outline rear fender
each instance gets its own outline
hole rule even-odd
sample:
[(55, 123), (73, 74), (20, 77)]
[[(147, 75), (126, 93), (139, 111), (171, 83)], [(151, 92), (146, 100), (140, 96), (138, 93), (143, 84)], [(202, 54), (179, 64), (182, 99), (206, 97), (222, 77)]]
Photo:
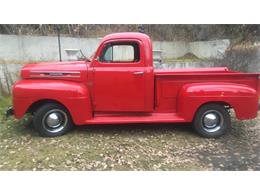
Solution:
[(188, 121), (192, 121), (195, 114), (199, 107), (203, 105), (203, 104), (215, 102), (216, 103), (223, 103), (232, 107), (235, 111), (237, 118), (242, 120), (247, 119), (255, 118), (257, 116), (258, 106), (258, 98), (256, 90), (246, 85), (237, 84), (229, 83), (195, 83), (189, 84), (183, 86), (178, 95), (178, 100), (177, 98), (178, 103), (177, 112)]
[(70, 113), (74, 123), (78, 125), (84, 124), (84, 122), (92, 117), (92, 109), (89, 92), (87, 88), (84, 84), (75, 82), (54, 80), (23, 80), (16, 82), (13, 88), (13, 95), (14, 113), (16, 118), (20, 118), (24, 116), (32, 104), (45, 100), (51, 100), (59, 103), (66, 107)]

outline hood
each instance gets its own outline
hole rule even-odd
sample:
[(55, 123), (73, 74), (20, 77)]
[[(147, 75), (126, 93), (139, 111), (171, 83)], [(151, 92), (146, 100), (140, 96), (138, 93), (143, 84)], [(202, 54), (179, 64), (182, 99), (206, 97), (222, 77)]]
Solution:
[(71, 61), (67, 62), (51, 62), (37, 63), (27, 64), (22, 68), (21, 73), (21, 77), (24, 79), (54, 79), (65, 80), (78, 81), (78, 82), (86, 80), (87, 76), (87, 70), (89, 66), (90, 62), (82, 61)]

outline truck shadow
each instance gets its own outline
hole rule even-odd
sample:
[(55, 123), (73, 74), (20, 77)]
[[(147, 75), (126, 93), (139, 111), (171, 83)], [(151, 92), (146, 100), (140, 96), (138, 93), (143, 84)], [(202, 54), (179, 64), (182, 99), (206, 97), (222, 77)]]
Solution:
[[(179, 136), (196, 137), (200, 137), (193, 129), (191, 123), (172, 123), (164, 124), (157, 123), (153, 124), (118, 124), (88, 125), (76, 126), (70, 131), (66, 134), (64, 136), (68, 135), (73, 136), (77, 136), (78, 133), (84, 136), (93, 135), (99, 135), (110, 136), (115, 135), (126, 136), (131, 135), (142, 136), (144, 137), (153, 135), (157, 136), (169, 134), (173, 134)], [(17, 134), (24, 135), (30, 135), (33, 137), (38, 137), (40, 136), (37, 131), (33, 127), (32, 120), (31, 116), (21, 121), (11, 122), (14, 123), (13, 130), (17, 132)], [(243, 122), (233, 121), (233, 126), (227, 134), (223, 136), (220, 140), (221, 141), (225, 142), (227, 138), (231, 138), (242, 139), (245, 135), (247, 127), (245, 126)]]
[[(194, 131), (192, 127), (191, 123), (178, 123), (160, 124), (154, 123), (156, 124), (116, 124), (90, 125), (74, 126), (74, 128), (66, 134), (64, 136), (68, 135), (73, 136), (77, 136), (78, 133), (85, 136), (90, 135), (102, 135), (107, 136), (120, 135), (125, 136), (129, 135), (144, 136), (149, 136), (154, 135), (158, 136), (168, 134), (170, 133), (178, 135), (193, 136), (199, 136)], [(33, 137), (40, 137), (40, 136), (33, 126), (32, 118), (28, 117), (28, 118), (15, 122), (14, 131), (17, 131), (17, 134), (24, 135), (29, 135)]]
[(110, 136), (114, 134), (123, 135), (130, 135), (128, 134), (135, 135), (144, 136), (155, 135), (171, 133), (178, 134), (196, 135), (192, 128), (191, 124), (189, 123), (183, 123), (181, 124), (131, 124), (109, 125), (87, 125), (79, 126), (75, 127), (74, 132), (73, 131), (70, 133), (76, 133), (78, 132), (86, 134), (101, 134)]

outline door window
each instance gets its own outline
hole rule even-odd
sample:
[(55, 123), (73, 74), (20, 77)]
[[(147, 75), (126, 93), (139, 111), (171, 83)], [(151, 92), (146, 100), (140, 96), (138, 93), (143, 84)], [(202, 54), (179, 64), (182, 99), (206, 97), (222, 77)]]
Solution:
[(101, 53), (101, 55), (99, 60), (100, 62), (111, 63), (109, 62), (118, 63), (122, 63), (122, 62), (126, 63), (135, 62), (139, 62), (140, 60), (140, 52), (138, 43), (134, 42), (131, 42), (127, 43), (119, 43), (109, 44), (105, 46)]

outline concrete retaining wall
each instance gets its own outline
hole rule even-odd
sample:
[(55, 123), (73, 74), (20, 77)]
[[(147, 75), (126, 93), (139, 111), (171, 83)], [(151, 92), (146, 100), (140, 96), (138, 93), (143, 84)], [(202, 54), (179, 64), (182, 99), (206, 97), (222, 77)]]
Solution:
[(20, 64), (0, 64), (0, 98), (2, 95), (9, 94), (10, 94), (12, 90), (12, 86), (17, 79), (19, 79), (20, 75), (20, 70), (22, 67), (22, 65)]
[[(0, 61), (30, 62), (31, 61), (54, 61), (59, 60), (58, 43), (57, 37), (47, 36), (34, 36), (0, 35)], [(226, 49), (230, 44), (229, 40), (219, 40), (215, 41), (190, 42), (183, 42), (179, 41), (173, 42), (162, 42), (154, 41), (153, 46), (155, 50), (162, 50), (164, 58), (176, 58), (184, 56), (185, 54), (189, 52), (194, 54), (200, 58), (220, 58), (224, 53)], [(100, 39), (94, 38), (83, 38), (61, 37), (62, 58), (66, 61), (67, 56), (63, 49), (81, 49), (86, 56), (90, 56), (96, 49), (100, 42)]]
[(189, 45), (189, 52), (192, 53), (198, 57), (202, 59), (209, 59), (213, 58), (218, 59), (222, 59), (224, 56), (226, 50), (230, 45), (230, 41), (226, 39), (224, 40), (207, 41), (199, 42), (190, 42)]
[(176, 58), (184, 56), (185, 54), (189, 52), (189, 44), (185, 42), (164, 42), (154, 41), (153, 44), (153, 49), (156, 50), (161, 50), (163, 58)]
[[(5, 35), (0, 35), (0, 61), (14, 61), (19, 62), (42, 61), (55, 61), (59, 60), (58, 42), (57, 37), (37, 36), (27, 36)], [(62, 56), (65, 60), (67, 57), (64, 49), (71, 49), (78, 48), (82, 50), (88, 56), (92, 54), (96, 49), (100, 41), (99, 39), (85, 39), (81, 38), (61, 37)]]

